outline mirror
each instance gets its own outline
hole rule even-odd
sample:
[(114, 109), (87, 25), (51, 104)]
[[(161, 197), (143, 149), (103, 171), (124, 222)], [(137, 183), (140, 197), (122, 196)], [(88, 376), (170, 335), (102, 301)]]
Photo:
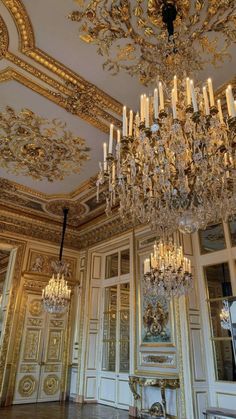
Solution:
[(229, 315), (230, 322), (231, 332), (234, 355), (235, 363), (236, 365), (236, 297), (234, 298), (229, 300), (228, 302), (230, 317)]
[(0, 247), (0, 351), (2, 345), (5, 325), (6, 317), (7, 310), (10, 292), (11, 282), (13, 263), (14, 252)]

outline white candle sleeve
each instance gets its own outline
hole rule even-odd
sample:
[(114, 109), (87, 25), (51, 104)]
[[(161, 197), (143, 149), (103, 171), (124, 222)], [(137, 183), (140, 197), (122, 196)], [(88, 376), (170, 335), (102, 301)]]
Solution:
[(140, 114), (141, 120), (142, 122), (144, 118), (143, 111), (143, 95), (141, 95), (140, 98)]
[(174, 77), (174, 93), (176, 104), (178, 101), (178, 89), (177, 91), (178, 87), (178, 82), (176, 74)]
[(145, 114), (145, 127), (148, 128), (149, 126), (149, 98), (146, 98)]
[(126, 106), (124, 106), (123, 109), (123, 136), (126, 136), (125, 131), (126, 133)]
[(107, 143), (103, 143), (104, 158), (104, 171), (107, 171), (107, 159), (106, 161), (107, 157)]
[(134, 111), (130, 110), (129, 119), (129, 136), (132, 136), (133, 130), (133, 112)]
[(232, 117), (236, 117), (236, 112), (234, 104), (234, 99), (232, 91), (232, 87), (230, 84), (227, 89), (228, 93), (229, 102), (230, 112), (230, 116)]
[(213, 88), (212, 79), (210, 78), (208, 78), (208, 88), (210, 100), (210, 105), (212, 108), (215, 104), (214, 95)]
[(176, 102), (176, 98), (175, 91), (176, 90), (172, 89), (172, 105), (173, 119), (177, 119), (177, 115)]
[(210, 110), (209, 105), (208, 96), (206, 87), (204, 85), (203, 90), (204, 105), (205, 109), (205, 114), (208, 115), (210, 114)]
[(158, 90), (156, 87), (154, 90), (154, 118), (157, 119), (158, 117)]
[(163, 89), (162, 82), (159, 82), (159, 94), (160, 106), (160, 110), (164, 110), (164, 100)]
[(190, 83), (190, 87), (192, 102), (194, 112), (198, 112), (198, 108), (197, 104), (196, 97), (195, 93), (193, 80), (191, 80)]
[(110, 124), (110, 129), (109, 144), (109, 151), (108, 149), (109, 154), (112, 154), (113, 140), (113, 128), (114, 128), (113, 124)]
[(219, 118), (221, 124), (224, 124), (223, 114), (222, 112), (221, 101), (219, 98), (217, 101), (218, 112)]
[(190, 84), (190, 80), (188, 76), (186, 79), (186, 94), (187, 102), (187, 106), (191, 106), (191, 99)]
[(120, 142), (121, 136), (120, 130), (117, 130), (117, 144), (121, 143)]

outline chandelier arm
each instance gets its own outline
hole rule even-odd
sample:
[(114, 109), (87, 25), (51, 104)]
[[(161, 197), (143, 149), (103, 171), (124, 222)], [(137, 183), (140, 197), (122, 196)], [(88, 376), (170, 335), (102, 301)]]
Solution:
[(64, 244), (64, 240), (67, 224), (67, 220), (69, 209), (67, 208), (63, 208), (64, 219), (63, 222), (62, 235), (60, 248), (59, 259), (60, 263), (62, 260), (63, 250)]

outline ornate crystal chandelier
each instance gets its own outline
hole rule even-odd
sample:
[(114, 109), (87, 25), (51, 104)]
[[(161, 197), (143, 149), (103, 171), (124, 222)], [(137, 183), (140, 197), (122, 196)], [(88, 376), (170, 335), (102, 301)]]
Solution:
[(223, 307), (220, 313), (220, 317), (221, 327), (224, 329), (229, 330), (231, 329), (230, 324), (230, 320), (229, 307), (228, 300), (223, 300)]
[(194, 82), (188, 78), (181, 83), (175, 75), (171, 88), (160, 81), (152, 97), (140, 95), (140, 111), (135, 114), (130, 110), (128, 119), (126, 107), (123, 108), (123, 132), (122, 139), (118, 129), (116, 147), (113, 151), (113, 124), (110, 128), (109, 149), (104, 143), (104, 162), (100, 166), (100, 172), (97, 183), (98, 193), (100, 185), (107, 185), (107, 213), (118, 203), (121, 217), (124, 221), (131, 220), (135, 223), (148, 223), (161, 234), (171, 235), (177, 228), (184, 233), (191, 233), (206, 226), (209, 222), (216, 222), (221, 218), (226, 219), (235, 213), (236, 199), (236, 110), (231, 85), (226, 89), (226, 100), (228, 113), (224, 117), (220, 100), (215, 101), (212, 80), (208, 79), (207, 83), (202, 90), (194, 87)]
[(53, 274), (49, 282), (43, 290), (42, 293), (42, 298), (44, 309), (49, 313), (64, 313), (67, 309), (70, 301), (71, 289), (69, 288), (62, 272), (63, 270), (63, 265), (62, 258), (64, 239), (66, 228), (67, 219), (68, 211), (68, 207), (63, 209), (64, 214), (64, 218), (61, 244), (59, 258), (59, 266), (62, 269), (55, 275)]
[(153, 252), (149, 258), (145, 259), (144, 264), (144, 279), (146, 287), (150, 291), (154, 289), (157, 295), (163, 296), (168, 299), (186, 294), (192, 286), (191, 261), (185, 257), (184, 258), (182, 247), (175, 244), (171, 240), (164, 242), (161, 240), (158, 244), (155, 243)]

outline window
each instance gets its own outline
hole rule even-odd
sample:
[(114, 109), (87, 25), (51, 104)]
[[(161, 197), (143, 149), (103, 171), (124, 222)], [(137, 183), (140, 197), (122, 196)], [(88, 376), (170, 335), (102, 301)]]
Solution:
[(120, 251), (106, 256), (106, 267), (105, 278), (107, 279), (129, 274), (130, 270), (130, 253), (129, 249), (125, 249)]
[(204, 267), (205, 276), (206, 280), (209, 298), (209, 311), (211, 327), (211, 336), (215, 360), (215, 371), (217, 380), (232, 381), (236, 381), (236, 370), (232, 342), (232, 338), (230, 330), (222, 326), (220, 315), (224, 307), (224, 303), (227, 298), (232, 296), (232, 290), (229, 269), (228, 263), (221, 263)]

